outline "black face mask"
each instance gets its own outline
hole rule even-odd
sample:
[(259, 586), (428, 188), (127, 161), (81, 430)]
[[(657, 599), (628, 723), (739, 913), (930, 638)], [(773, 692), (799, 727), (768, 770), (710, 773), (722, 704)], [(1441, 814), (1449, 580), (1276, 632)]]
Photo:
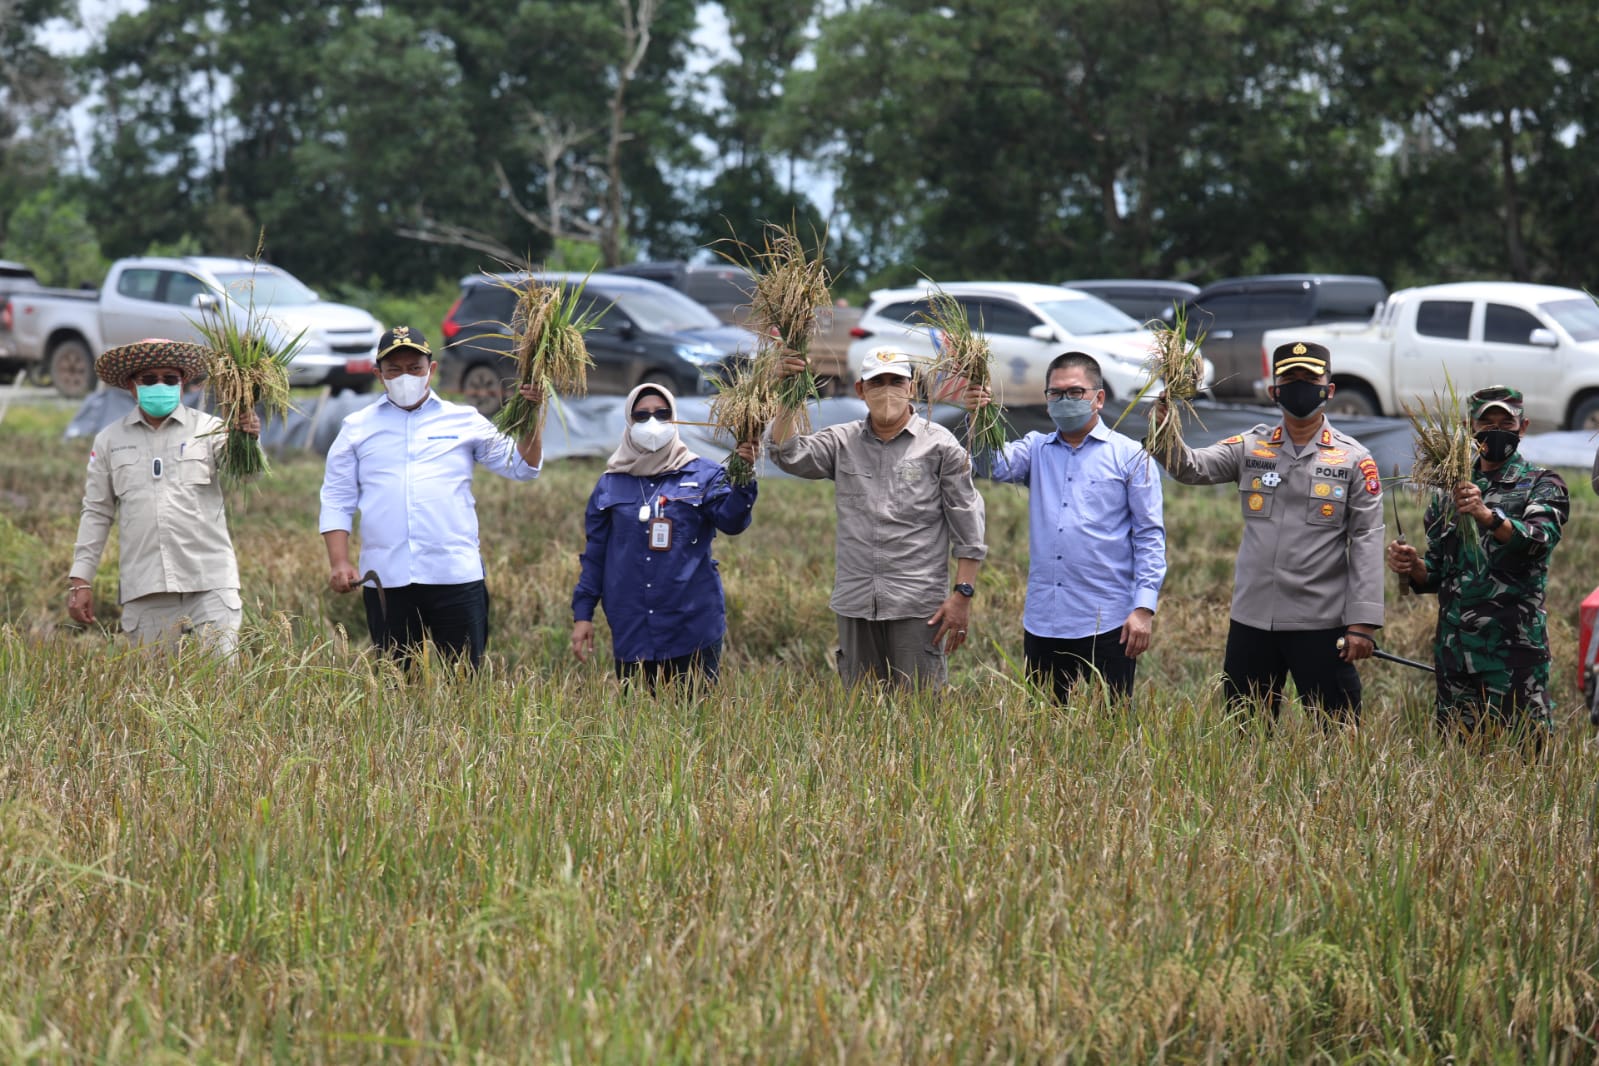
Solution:
[(1480, 446), (1482, 458), (1490, 462), (1499, 463), (1504, 461), (1514, 454), (1519, 446), (1520, 435), (1512, 431), (1500, 429), (1491, 429), (1476, 433), (1474, 438)]
[(1328, 400), (1328, 386), (1305, 380), (1294, 380), (1277, 386), (1276, 403), (1287, 413), (1298, 418), (1307, 418), (1316, 413)]

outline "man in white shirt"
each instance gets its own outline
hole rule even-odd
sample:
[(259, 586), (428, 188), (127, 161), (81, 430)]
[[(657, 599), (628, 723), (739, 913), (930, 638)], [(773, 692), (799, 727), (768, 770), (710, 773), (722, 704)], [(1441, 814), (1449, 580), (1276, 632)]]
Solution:
[[(420, 330), (401, 326), (384, 333), (379, 344), (376, 363), (387, 394), (384, 400), (348, 416), (329, 452), (321, 495), (320, 529), (328, 551), (331, 588), (345, 593), (376, 577), (376, 584), (363, 590), (372, 643), (406, 665), (426, 637), (449, 657), (466, 657), (474, 667), (480, 663), (487, 637), (487, 598), (471, 482), (476, 463), (512, 480), (529, 481), (539, 476), (542, 459), (542, 426), (515, 443), (473, 407), (443, 401), (428, 388), (438, 367)], [(349, 540), (357, 510), (361, 516), (361, 559), (366, 577), (350, 559)], [(520, 393), (533, 404), (543, 402), (537, 385), (523, 385)]]

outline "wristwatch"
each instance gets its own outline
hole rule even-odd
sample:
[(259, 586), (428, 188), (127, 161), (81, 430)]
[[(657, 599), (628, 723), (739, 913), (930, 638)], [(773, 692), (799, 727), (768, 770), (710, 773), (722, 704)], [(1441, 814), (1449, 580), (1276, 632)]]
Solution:
[(1493, 520), (1485, 526), (1485, 530), (1491, 533), (1495, 531), (1508, 520), (1503, 510), (1497, 508), (1492, 509)]
[(969, 583), (958, 583), (953, 586), (953, 591), (969, 598), (975, 596), (975, 589), (973, 585)]

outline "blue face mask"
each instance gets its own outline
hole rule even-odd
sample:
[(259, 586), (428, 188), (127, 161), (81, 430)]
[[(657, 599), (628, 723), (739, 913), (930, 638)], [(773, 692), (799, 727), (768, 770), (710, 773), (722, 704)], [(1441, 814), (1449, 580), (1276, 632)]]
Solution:
[(1077, 400), (1064, 397), (1047, 402), (1048, 415), (1055, 426), (1062, 434), (1072, 434), (1082, 429), (1094, 417), (1093, 402), (1087, 397)]
[(181, 385), (171, 385), (156, 384), (136, 386), (139, 409), (155, 418), (163, 418), (171, 414), (179, 404), (181, 396)]

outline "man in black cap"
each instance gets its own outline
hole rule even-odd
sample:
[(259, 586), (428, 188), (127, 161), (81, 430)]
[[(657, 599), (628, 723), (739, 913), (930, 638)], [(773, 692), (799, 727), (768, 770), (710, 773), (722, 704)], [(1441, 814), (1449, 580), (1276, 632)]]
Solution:
[[(1265, 702), (1276, 717), (1286, 679), (1291, 674), (1301, 697), (1326, 719), (1358, 723), (1362, 685), (1353, 663), (1371, 655), (1384, 618), (1382, 490), (1375, 461), (1359, 442), (1331, 426), (1323, 409), (1337, 388), (1330, 380), (1329, 351), (1319, 343), (1297, 342), (1279, 346), (1273, 354), (1274, 385), (1270, 393), (1284, 415), (1276, 426), (1264, 424), (1203, 449), (1175, 448), (1168, 472), (1183, 484), (1237, 483), (1244, 533), (1237, 559), (1231, 620), (1223, 668), (1226, 698), (1235, 709)], [(1169, 416), (1163, 396), (1154, 413), (1157, 422)]]
[(1408, 578), (1414, 591), (1439, 595), (1439, 618), (1434, 641), (1437, 699), (1435, 710), (1439, 728), (1464, 736), (1478, 734), (1491, 722), (1537, 749), (1552, 728), (1549, 682), (1550, 656), (1544, 608), (1550, 557), (1571, 511), (1567, 487), (1557, 472), (1537, 467), (1516, 453), (1527, 426), (1521, 392), (1506, 386), (1489, 386), (1470, 395), (1466, 409), (1479, 451), (1471, 481), (1460, 482), (1449, 505), (1435, 499), (1423, 519), (1428, 536), (1425, 557), (1413, 546), (1397, 543), (1388, 546), (1388, 567)]
[[(377, 365), (387, 398), (346, 417), (327, 458), (320, 522), (330, 564), (329, 584), (337, 592), (348, 592), (376, 576), (376, 586), (363, 590), (372, 643), (407, 664), (426, 637), (451, 657), (465, 656), (475, 668), (486, 649), (488, 606), (471, 480), (478, 463), (505, 477), (524, 482), (538, 477), (542, 460), (542, 425), (515, 443), (473, 407), (444, 401), (428, 388), (438, 366), (421, 331), (402, 326), (384, 333), (378, 344)], [(350, 539), (356, 512), (360, 512), (361, 559), (367, 576), (350, 559)], [(543, 393), (537, 385), (522, 385), (522, 397), (541, 406)]]

